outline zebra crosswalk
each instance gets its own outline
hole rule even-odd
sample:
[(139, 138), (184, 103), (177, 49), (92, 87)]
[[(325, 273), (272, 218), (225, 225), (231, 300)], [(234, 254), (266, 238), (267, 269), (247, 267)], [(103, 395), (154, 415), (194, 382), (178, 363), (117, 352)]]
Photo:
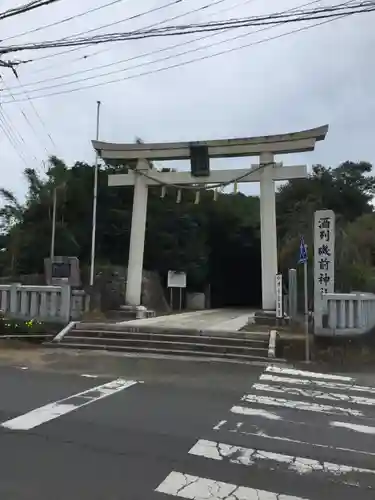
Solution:
[(356, 496), (360, 500), (375, 499), (375, 387), (361, 384), (355, 379), (348, 376), (302, 370), (286, 367), (269, 365), (248, 392), (228, 410), (228, 414), (203, 436), (188, 450), (183, 466), (173, 469), (155, 490), (160, 497), (202, 500), (324, 500), (332, 499), (351, 500)]

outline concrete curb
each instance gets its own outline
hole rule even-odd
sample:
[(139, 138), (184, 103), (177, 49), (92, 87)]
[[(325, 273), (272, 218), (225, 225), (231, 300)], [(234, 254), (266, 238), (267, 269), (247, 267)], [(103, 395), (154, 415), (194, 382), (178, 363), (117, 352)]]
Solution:
[[(270, 362), (268, 358), (247, 360), (225, 358), (210, 356), (204, 357), (200, 357), (193, 355), (182, 356), (182, 355), (158, 353), (136, 353), (112, 351), (108, 350), (74, 348), (75, 353), (86, 353), (92, 356), (105, 356), (125, 359), (128, 358), (146, 360), (166, 360), (182, 362), (213, 363), (222, 363), (243, 365), (263, 367), (268, 366)], [(59, 344), (59, 347), (55, 346), (51, 343), (43, 344), (43, 348), (53, 349), (57, 352), (61, 352), (71, 353), (74, 349), (70, 346), (64, 348), (64, 344)], [(286, 366), (288, 365), (287, 359), (277, 358), (271, 362), (282, 364)]]
[(53, 334), (39, 333), (41, 334), (18, 334), (0, 335), (0, 340), (5, 340), (9, 339), (10, 340), (15, 339), (15, 340), (19, 339), (21, 340), (31, 338), (46, 338), (53, 337)]
[(269, 334), (269, 338), (268, 355), (269, 358), (275, 358), (276, 356), (276, 347), (277, 335), (278, 335), (276, 330), (271, 330)]
[(64, 337), (78, 322), (72, 321), (61, 330), (52, 340), (52, 342), (61, 342), (61, 341)]

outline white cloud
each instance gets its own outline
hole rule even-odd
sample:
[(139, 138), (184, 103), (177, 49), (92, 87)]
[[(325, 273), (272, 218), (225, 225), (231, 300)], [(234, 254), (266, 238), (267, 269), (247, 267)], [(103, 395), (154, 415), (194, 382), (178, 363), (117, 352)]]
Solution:
[[(58, 147), (56, 153), (70, 163), (76, 160), (92, 161), (94, 156), (90, 141), (95, 135), (96, 100), (103, 100), (101, 139), (130, 143), (137, 135), (148, 141), (165, 141), (260, 135), (295, 131), (329, 123), (330, 130), (325, 142), (317, 144), (316, 152), (291, 156), (283, 161), (290, 163), (320, 163), (335, 165), (344, 160), (365, 160), (375, 163), (373, 148), (373, 117), (375, 113), (375, 71), (370, 62), (375, 48), (374, 13), (355, 16), (303, 32), (167, 71), (81, 91), (35, 100), (34, 104)], [(37, 81), (70, 73), (68, 78), (46, 82), (37, 86), (50, 86), (146, 62), (204, 45), (205, 49), (170, 60), (97, 79), (43, 91), (47, 93), (128, 76), (252, 42), (294, 29), (298, 26), (289, 26), (259, 33), (221, 45), (211, 46), (220, 40), (244, 34), (246, 30), (222, 34), (171, 51), (81, 74), (76, 72), (187, 41), (189, 37), (166, 39), (153, 39), (120, 43), (103, 47), (91, 47), (20, 66), (21, 83)], [(67, 23), (5, 42), (12, 43), (51, 39), (92, 29), (168, 3), (168, 0), (125, 0), (115, 5)], [(34, 166), (46, 158), (45, 148), (54, 153), (46, 133), (30, 104), (26, 102), (3, 104), (14, 128), (22, 137), (19, 148)], [(41, 26), (101, 5), (109, 0), (84, 0), (74, 3), (62, 0), (54, 5), (2, 22), (2, 38)], [(224, 0), (219, 4), (174, 21), (174, 23), (196, 22), (270, 12), (295, 7), (304, 2), (295, 0), (280, 0), (277, 5), (269, 0)], [(22, 195), (25, 187), (21, 180), (23, 164), (6, 138), (1, 137), (2, 160), (0, 166), (2, 185)], [(107, 32), (137, 29), (211, 3), (207, 0), (182, 0), (179, 4), (140, 18), (108, 28)], [(225, 165), (244, 167), (255, 159), (214, 162), (221, 168)], [(8, 70), (2, 70), (6, 84), (19, 93), (16, 80)], [(21, 56), (38, 58), (52, 53), (39, 51)], [(1, 11), (14, 5), (14, 0), (1, 2)], [(96, 56), (77, 59), (99, 51)], [(322, 5), (328, 5), (336, 2), (326, 0)], [(32, 126), (26, 121), (22, 111), (27, 117)], [(3, 95), (3, 102), (10, 100)]]

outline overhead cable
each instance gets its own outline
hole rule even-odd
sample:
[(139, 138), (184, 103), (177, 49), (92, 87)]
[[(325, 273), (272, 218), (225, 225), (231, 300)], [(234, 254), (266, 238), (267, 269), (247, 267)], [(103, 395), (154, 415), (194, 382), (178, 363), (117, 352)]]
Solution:
[[(143, 29), (152, 28), (175, 20), (212, 7), (227, 1), (228, 0), (215, 0), (203, 6), (162, 20), (156, 23), (143, 27)], [(39, 62), (42, 60), (51, 58), (82, 50), (87, 47), (78, 47), (51, 54), (27, 61), (31, 63)], [(116, 25), (121, 23), (128, 22), (131, 18), (124, 18), (117, 21), (91, 29), (89, 32), (99, 31), (104, 28)], [(72, 61), (81, 60), (85, 60), (89, 57), (92, 57), (110, 50), (110, 48), (104, 48), (106, 49), (101, 49), (91, 54), (81, 56), (72, 60)], [(214, 13), (216, 14), (230, 10), (239, 5), (245, 5), (256, 0), (246, 0)], [(35, 71), (40, 72), (55, 66), (57, 64), (53, 64), (45, 67)], [(89, 33), (87, 32), (81, 32), (75, 35)], [(145, 14), (150, 12), (148, 10)]]
[(16, 153), (27, 168), (30, 166), (27, 160), (30, 156), (38, 163), (37, 159), (33, 153), (30, 154), (23, 149), (28, 147), (23, 136), (13, 124), (12, 121), (5, 111), (1, 105), (0, 107), (0, 114), (1, 128), (8, 139), (9, 142), (14, 149)]
[[(74, 37), (85, 34), (98, 31), (103, 29), (109, 27), (120, 24), (137, 19), (150, 14), (154, 13), (178, 4), (184, 0), (172, 0), (165, 4), (159, 6), (122, 19), (93, 28), (92, 29), (79, 32), (73, 35)], [(80, 50), (86, 47), (76, 47), (64, 51), (43, 56), (28, 62), (34, 62), (39, 61), (53, 57), (59, 56)], [(179, 15), (147, 26), (144, 28), (151, 28), (172, 20), (176, 19), (184, 15)], [(212, 4), (220, 3), (227, 0), (217, 0)]]
[(105, 4), (100, 5), (96, 7), (85, 11), (81, 13), (70, 16), (52, 23), (28, 30), (2, 39), (2, 41), (5, 41), (20, 37), (44, 30), (48, 28), (56, 26), (76, 19), (98, 11), (106, 8), (121, 2), (127, 1), (129, 0), (112, 0)]
[[(105, 76), (121, 73), (151, 65), (160, 62), (164, 62), (187, 54), (194, 53), (207, 48), (207, 46), (199, 46), (184, 51), (177, 54), (173, 54), (156, 59), (123, 68), (121, 68), (105, 73), (91, 76), (53, 85), (49, 85), (29, 90), (30, 95), (44, 90), (49, 90), (69, 85), (99, 78)], [(227, 38), (210, 44), (210, 48), (240, 39), (246, 38), (260, 32), (275, 28), (272, 26), (267, 26), (260, 29), (235, 36), (236, 37)], [(160, 49), (154, 52), (163, 52), (169, 49), (189, 44), (216, 36), (222, 33), (216, 32), (197, 39), (189, 40), (182, 44), (177, 44), (168, 48)], [(24, 87), (28, 88), (43, 82), (44, 81), (24, 85)], [(314, 1), (304, 5), (318, 2), (320, 0), (313, 0)], [(110, 63), (108, 65), (104, 65), (104, 67), (112, 66), (114, 64)], [(129, 61), (138, 57), (136, 56), (127, 60)], [(21, 94), (17, 93), (16, 96)]]
[[(215, 37), (222, 33), (211, 33), (202, 37), (195, 38), (187, 41), (158, 49), (134, 56), (94, 67), (76, 71), (73, 73), (76, 75), (87, 73), (93, 71), (106, 68), (150, 56), (177, 48), (192, 44), (197, 42)], [(128, 67), (120, 70), (116, 70), (115, 72), (124, 71), (144, 66), (169, 59), (169, 58), (204, 49), (206, 47), (199, 47), (190, 51), (184, 52), (179, 54), (175, 54), (169, 57), (150, 61), (137, 65)], [(40, 80), (23, 83), (23, 87), (27, 88), (36, 86), (36, 85), (58, 80), (72, 76), (71, 72), (65, 74)], [(230, 38), (219, 42), (219, 44), (247, 36), (248, 36), (263, 30), (258, 30), (252, 33), (247, 33), (238, 37)], [(318, 2), (321, 0), (313, 0), (299, 7), (310, 5)], [(98, 75), (91, 77), (94, 78), (99, 77), (103, 75)], [(290, 11), (297, 8), (287, 10)]]
[(32, 0), (26, 4), (16, 7), (12, 8), (0, 13), (0, 20), (19, 15), (41, 7), (49, 5), (57, 2), (62, 0)]
[[(36, 107), (33, 102), (30, 98), (25, 90), (21, 91), (26, 97), (29, 102), (32, 109), (33, 109), (34, 113), (38, 120), (41, 124), (55, 151), (57, 147), (53, 139), (51, 134), (48, 130), (44, 121), (41, 117)], [(48, 157), (51, 153), (46, 147), (42, 141), (40, 134), (36, 130), (34, 126), (25, 111), (21, 106), (20, 111), (28, 125), (44, 150)], [(6, 84), (3, 78), (0, 77), (3, 84), (9, 93), (13, 101), (17, 102), (14, 95), (11, 90)]]
[(120, 33), (114, 33), (90, 37), (74, 38), (67, 38), (51, 41), (10, 46), (0, 48), (0, 54), (4, 54), (29, 50), (37, 50), (56, 47), (94, 45), (112, 42), (142, 39), (153, 37), (159, 37), (192, 34), (204, 32), (220, 31), (228, 29), (235, 29), (254, 26), (274, 25), (295, 22), (309, 21), (339, 17), (344, 14), (355, 14), (375, 11), (375, 0), (365, 1), (350, 5), (340, 5), (332, 7), (321, 7), (313, 9), (301, 11), (295, 14), (273, 14), (262, 16), (255, 16), (247, 18), (229, 20), (179, 26), (169, 26), (162, 28), (154, 28), (149, 30), (141, 29), (130, 32)]
[[(306, 31), (310, 29), (348, 17), (351, 14), (345, 14), (338, 18), (332, 18), (318, 22), (308, 26), (304, 26), (296, 29), (267, 38), (235, 47), (226, 49), (212, 54), (205, 55), (185, 61), (167, 66), (129, 76), (124, 78), (118, 78), (103, 82), (96, 83), (56, 92), (34, 96), (33, 99), (36, 99), (61, 95), (97, 87), (134, 79), (171, 70), (177, 68), (182, 67), (201, 61), (206, 60), (247, 48), (265, 43), (297, 33)], [(25, 99), (17, 99), (17, 102), (21, 102)], [(4, 104), (10, 103), (12, 101), (6, 101), (2, 103)]]

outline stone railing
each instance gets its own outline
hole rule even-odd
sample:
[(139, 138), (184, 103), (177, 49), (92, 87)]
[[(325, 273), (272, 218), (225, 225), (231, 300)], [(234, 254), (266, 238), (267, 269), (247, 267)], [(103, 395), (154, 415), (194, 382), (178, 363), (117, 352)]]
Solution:
[(77, 320), (81, 319), (83, 314), (89, 311), (90, 300), (90, 296), (83, 290), (78, 290), (76, 289), (71, 291), (71, 296), (70, 319)]
[(0, 285), (0, 309), (7, 317), (26, 320), (33, 319), (44, 321), (59, 322), (64, 323), (70, 321), (70, 319), (79, 319), (88, 308), (88, 298), (83, 290), (71, 290), (71, 286), (32, 286), (14, 283), (9, 285)]
[(371, 294), (356, 292), (358, 293), (333, 293), (323, 294), (322, 299), (322, 309), (314, 314), (315, 326), (315, 334), (327, 336), (340, 336), (361, 335), (368, 332), (375, 327), (375, 295)]

